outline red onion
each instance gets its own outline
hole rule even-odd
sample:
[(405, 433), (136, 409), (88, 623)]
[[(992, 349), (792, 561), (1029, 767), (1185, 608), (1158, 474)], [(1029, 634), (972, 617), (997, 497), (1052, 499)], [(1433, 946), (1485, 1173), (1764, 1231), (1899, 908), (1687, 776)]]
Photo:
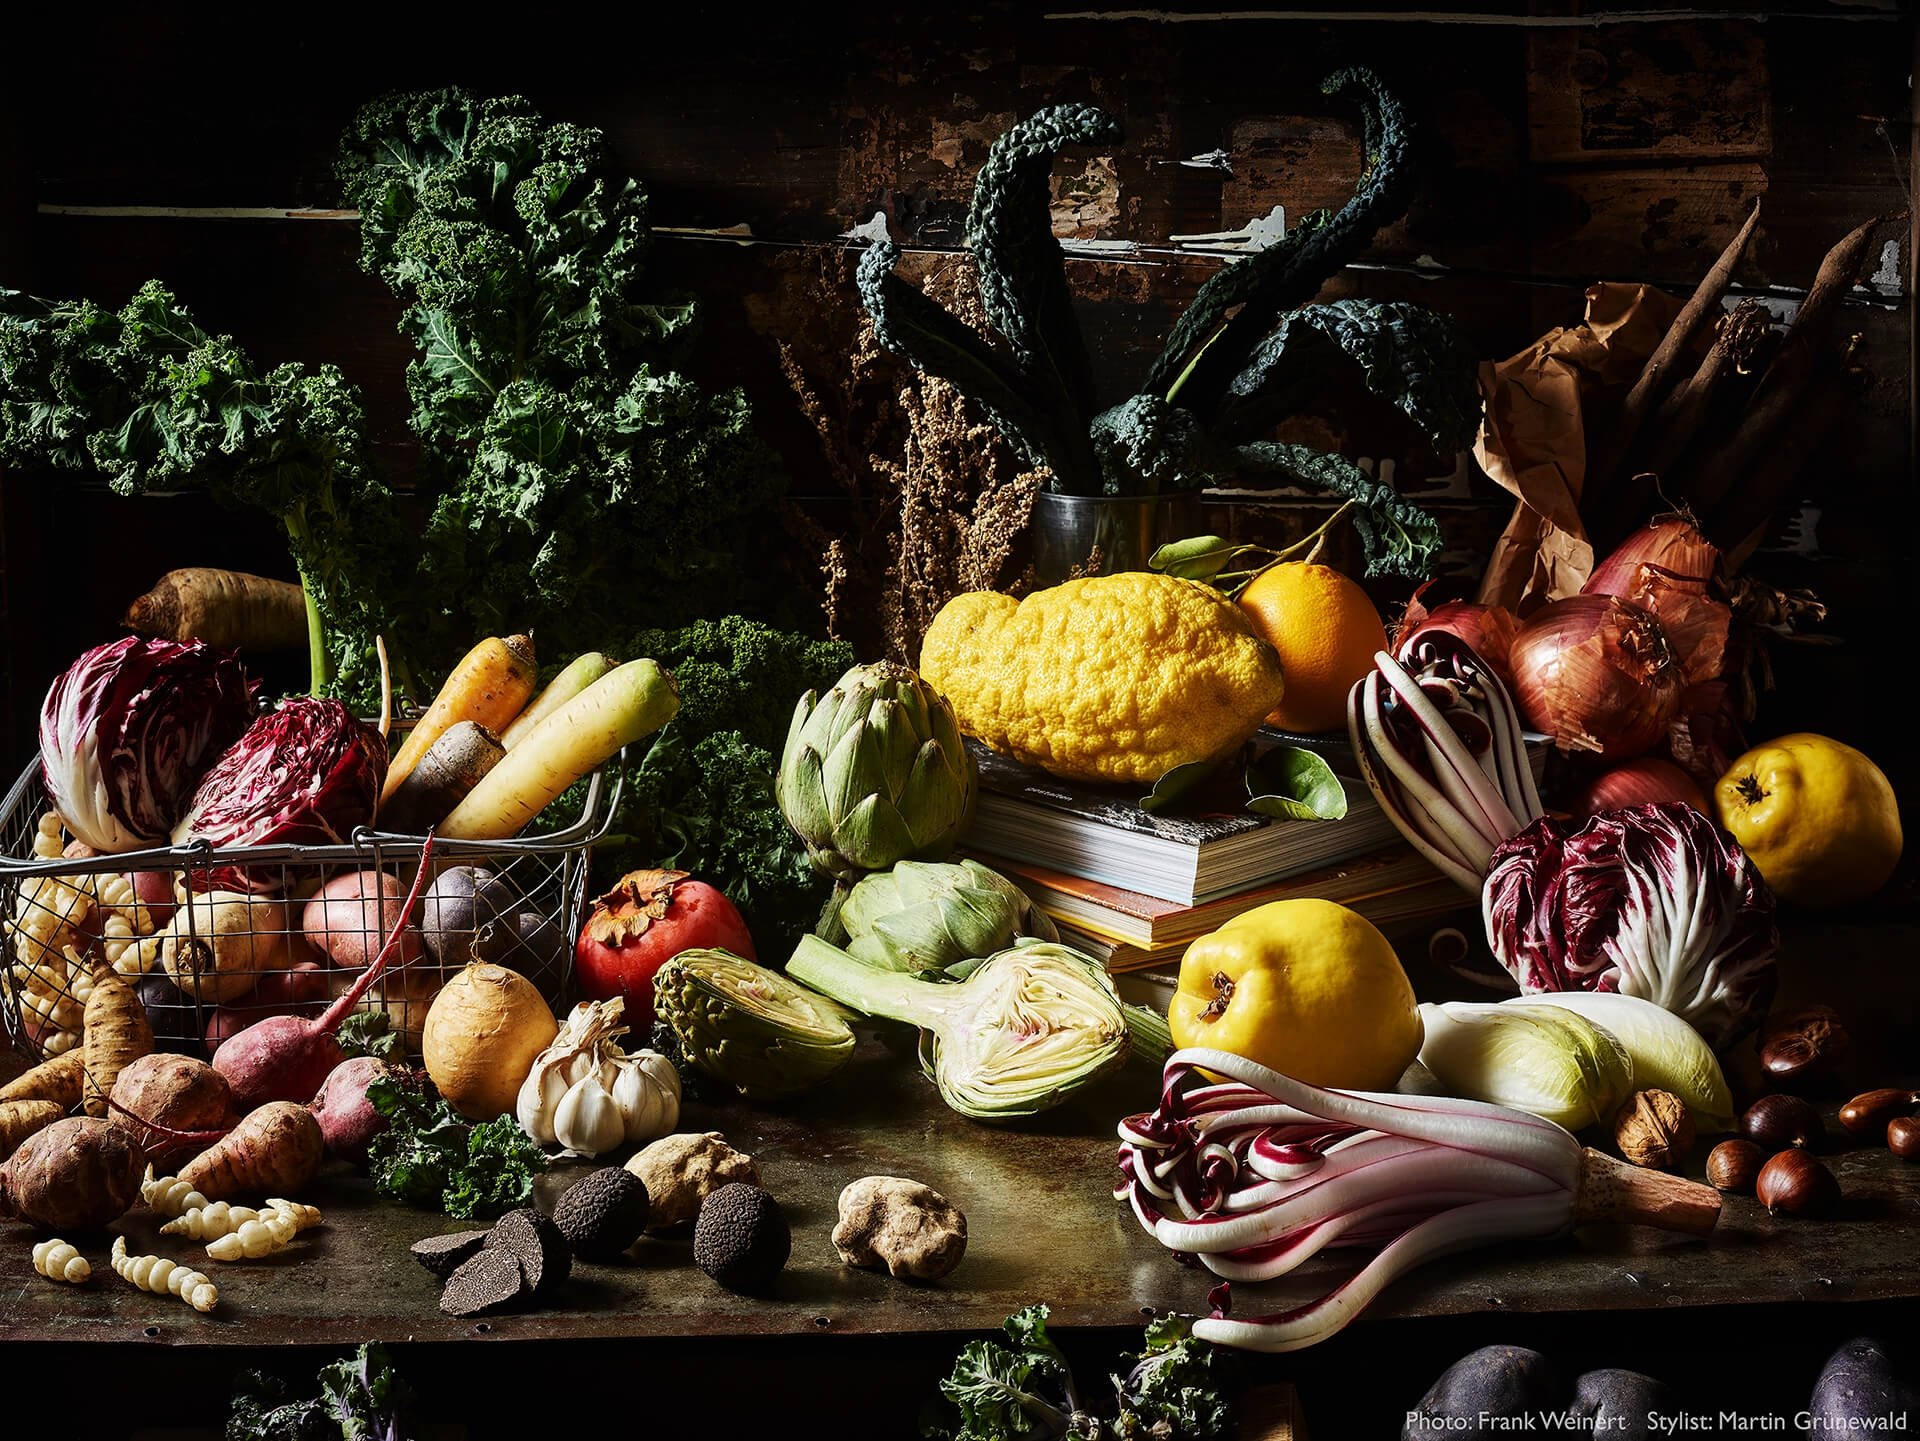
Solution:
[(1714, 814), (1700, 785), (1683, 769), (1670, 760), (1653, 756), (1643, 756), (1610, 769), (1587, 784), (1572, 804), (1571, 809), (1577, 816), (1647, 804), (1676, 802), (1688, 805), (1711, 819)]
[(1644, 754), (1665, 735), (1687, 681), (1660, 620), (1649, 611), (1613, 596), (1579, 595), (1546, 605), (1522, 626), (1511, 650), (1515, 699), (1528, 724), (1551, 737), (1562, 750), (1590, 752), (1608, 763)]
[(1647, 566), (1666, 573), (1669, 577), (1693, 583), (1703, 591), (1713, 576), (1719, 563), (1719, 552), (1688, 519), (1671, 517), (1646, 526), (1629, 537), (1593, 571), (1581, 594), (1611, 595), (1630, 600), (1641, 587)]
[(1394, 647), (1396, 657), (1405, 662), (1413, 645), (1423, 637), (1438, 632), (1453, 634), (1466, 643), (1507, 686), (1513, 684), (1508, 653), (1520, 625), (1512, 612), (1503, 607), (1463, 601), (1445, 603), (1429, 613), (1415, 595), (1396, 633)]

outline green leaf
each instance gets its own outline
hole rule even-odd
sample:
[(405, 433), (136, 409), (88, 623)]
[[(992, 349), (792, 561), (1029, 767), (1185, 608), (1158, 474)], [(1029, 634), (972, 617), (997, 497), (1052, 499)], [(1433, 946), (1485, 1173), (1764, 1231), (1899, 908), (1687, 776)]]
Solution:
[(1234, 542), (1220, 536), (1199, 536), (1180, 541), (1165, 543), (1155, 549), (1148, 562), (1151, 569), (1177, 577), (1204, 582), (1210, 581), (1224, 569), (1240, 547)]
[(1172, 809), (1203, 787), (1219, 770), (1219, 763), (1202, 760), (1179, 765), (1164, 773), (1155, 783), (1150, 793), (1138, 802), (1141, 809), (1153, 815)]
[(1276, 818), (1299, 820), (1340, 820), (1347, 814), (1348, 804), (1344, 787), (1324, 758), (1310, 749), (1279, 745), (1258, 757), (1246, 768), (1247, 810)]
[(1356, 502), (1351, 518), (1367, 555), (1367, 574), (1425, 578), (1443, 542), (1438, 520), (1389, 486), (1376, 481), (1348, 459), (1304, 446), (1271, 442), (1255, 442), (1237, 447), (1242, 481), (1252, 484), (1264, 477), (1314, 487)]
[(404, 1055), (404, 1036), (393, 1030), (391, 1014), (384, 1010), (359, 1011), (347, 1017), (334, 1036), (346, 1058), (370, 1056), (383, 1061), (399, 1061)]
[(1409, 303), (1345, 300), (1302, 307), (1283, 317), (1274, 332), (1257, 347), (1244, 370), (1234, 379), (1218, 415), (1224, 432), (1249, 437), (1290, 414), (1320, 379), (1329, 362), (1343, 355), (1360, 366), (1369, 390), (1396, 405), (1426, 433), (1437, 452), (1447, 455), (1469, 446), (1478, 430), (1481, 408), (1475, 349), (1451, 319)]

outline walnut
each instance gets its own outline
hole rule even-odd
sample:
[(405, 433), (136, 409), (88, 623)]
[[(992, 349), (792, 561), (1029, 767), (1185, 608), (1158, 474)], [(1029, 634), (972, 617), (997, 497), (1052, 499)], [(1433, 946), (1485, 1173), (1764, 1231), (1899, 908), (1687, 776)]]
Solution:
[(1683, 1101), (1672, 1093), (1658, 1090), (1642, 1090), (1633, 1094), (1617, 1112), (1614, 1123), (1614, 1137), (1622, 1156), (1633, 1164), (1660, 1170), (1676, 1170), (1685, 1160), (1695, 1141), (1695, 1128)]
[(673, 1134), (654, 1141), (628, 1160), (624, 1168), (645, 1182), (650, 1200), (647, 1231), (660, 1231), (696, 1219), (705, 1196), (723, 1185), (737, 1181), (757, 1185), (760, 1178), (752, 1158), (728, 1145), (720, 1132)]
[(838, 1221), (831, 1238), (844, 1263), (858, 1267), (885, 1268), (895, 1277), (927, 1282), (942, 1277), (958, 1266), (966, 1247), (966, 1221), (963, 1213), (939, 1193), (912, 1179), (869, 1175), (846, 1186), (838, 1201)]

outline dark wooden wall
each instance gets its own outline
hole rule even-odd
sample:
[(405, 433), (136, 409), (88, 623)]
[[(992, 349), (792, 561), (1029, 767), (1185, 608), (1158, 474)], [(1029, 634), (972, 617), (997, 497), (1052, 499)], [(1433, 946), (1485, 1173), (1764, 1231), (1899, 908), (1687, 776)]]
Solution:
[[(830, 375), (853, 319), (851, 288), (823, 306), (818, 278), (853, 225), (883, 210), (913, 251), (955, 249), (974, 171), (1000, 129), (1044, 102), (1091, 97), (1124, 118), (1127, 139), (1110, 157), (1064, 156), (1058, 173), (1080, 202), (1061, 225), (1077, 241), (1127, 243), (1070, 267), (1105, 392), (1125, 396), (1190, 294), (1222, 261), (1170, 238), (1233, 230), (1283, 203), (1291, 216), (1344, 198), (1361, 160), (1354, 118), (1321, 102), (1318, 80), (1347, 62), (1380, 68), (1426, 121), (1440, 158), (1411, 209), (1329, 292), (1415, 299), (1454, 314), (1489, 358), (1512, 353), (1548, 327), (1578, 320), (1582, 288), (1599, 278), (1690, 286), (1759, 192), (1768, 197), (1763, 227), (1738, 282), (1791, 304), (1831, 242), (1861, 217), (1902, 208), (1912, 181), (1913, 23), (1897, 0), (1742, 7), (1478, 5), (1446, 11), (1070, 12), (1015, 5), (804, 7), (692, 17), (633, 6), (617, 21), (546, 10), (511, 27), (315, 21), (284, 39), (159, 10), (112, 19), (44, 12), (32, 22), (0, 114), (0, 284), (115, 301), (149, 275), (167, 279), (214, 328), (229, 329), (262, 360), (336, 361), (364, 387), (385, 458), (403, 475), (409, 463), (396, 304), (357, 267), (354, 223), (288, 212), (333, 205), (332, 142), (360, 100), (384, 88), (453, 82), (530, 95), (550, 114), (601, 126), (652, 196), (661, 281), (698, 289), (709, 308), (701, 371), (746, 385), (801, 497), (828, 492), (822, 459), (776, 367), (779, 340)], [(1760, 567), (1776, 581), (1819, 588), (1846, 645), (1783, 657), (1783, 691), (1762, 726), (1826, 725), (1886, 750), (1905, 737), (1889, 708), (1869, 705), (1881, 646), (1906, 633), (1904, 573), (1914, 528), (1912, 246), (1903, 244), (1885, 277), (1847, 308), (1878, 382), (1848, 433), (1807, 469), (1799, 506)], [(285, 572), (269, 523), (186, 500), (127, 502), (36, 476), (7, 480), (5, 555), (13, 720), (30, 713), (49, 674), (83, 644), (108, 634), (124, 601), (170, 564), (217, 562)], [(1505, 497), (1480, 476), (1420, 476), (1400, 477), (1447, 514), (1455, 571), (1475, 571), (1506, 512)], [(1253, 530), (1288, 520), (1246, 511), (1224, 522)], [(1393, 438), (1353, 436), (1360, 453), (1391, 453)]]

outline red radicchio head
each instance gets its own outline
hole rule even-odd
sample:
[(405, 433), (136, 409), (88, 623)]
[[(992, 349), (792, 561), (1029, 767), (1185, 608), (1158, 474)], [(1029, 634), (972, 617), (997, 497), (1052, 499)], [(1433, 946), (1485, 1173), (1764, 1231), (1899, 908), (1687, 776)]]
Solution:
[[(372, 821), (388, 763), (386, 742), (375, 728), (358, 720), (338, 701), (302, 697), (284, 701), (272, 713), (259, 717), (210, 769), (195, 792), (187, 813), (172, 833), (176, 845), (204, 839), (216, 847), (345, 843), (357, 827)], [(265, 890), (279, 884), (273, 868), (229, 867), (191, 873), (196, 889)]]
[(1615, 991), (1655, 1002), (1690, 1022), (1718, 1050), (1757, 1026), (1777, 986), (1774, 898), (1740, 849), (1690, 805), (1661, 802), (1567, 820), (1540, 818), (1495, 849), (1483, 893), (1483, 912), (1492, 951), (1525, 991)]
[(252, 713), (251, 690), (237, 655), (196, 640), (184, 642), (130, 637), (87, 651), (53, 682), (42, 707), (39, 736), (44, 784), (51, 805), (75, 836), (98, 853), (119, 853), (164, 842), (208, 764), (244, 730)]

